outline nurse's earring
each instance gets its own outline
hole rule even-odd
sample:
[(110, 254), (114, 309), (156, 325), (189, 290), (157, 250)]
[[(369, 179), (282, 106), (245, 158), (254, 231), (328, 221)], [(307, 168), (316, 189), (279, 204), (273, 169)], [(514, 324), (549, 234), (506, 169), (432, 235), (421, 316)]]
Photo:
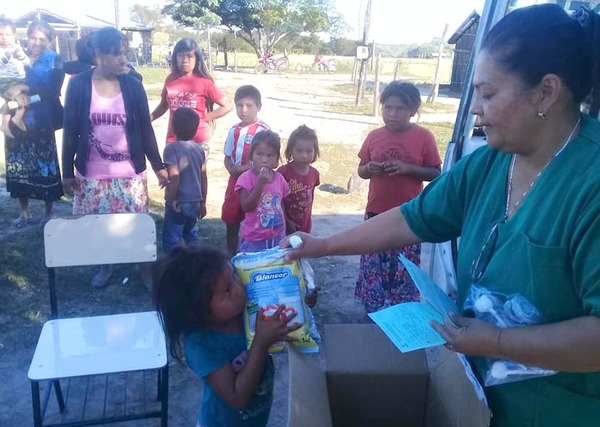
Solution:
[(544, 118), (545, 120), (547, 116), (543, 111), (542, 113), (541, 111), (537, 113), (537, 116), (543, 120)]

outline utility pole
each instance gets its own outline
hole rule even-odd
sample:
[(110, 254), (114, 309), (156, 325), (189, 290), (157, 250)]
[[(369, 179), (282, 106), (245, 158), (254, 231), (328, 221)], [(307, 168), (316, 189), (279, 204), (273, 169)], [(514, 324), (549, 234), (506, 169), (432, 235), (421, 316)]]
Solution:
[[(360, 66), (360, 72), (356, 98), (355, 105), (357, 107), (360, 101), (363, 97), (366, 83), (366, 76), (368, 59), (362, 59)], [(367, 46), (369, 41), (371, 12), (372, 0), (367, 0), (365, 15), (364, 19), (362, 45)], [(373, 55), (374, 51), (369, 54)]]
[(116, 30), (120, 30), (120, 11), (119, 0), (114, 0), (114, 5), (115, 23), (115, 27), (118, 29)]
[(433, 85), (432, 86), (431, 91), (425, 103), (431, 103), (435, 102), (438, 94), (439, 88), (439, 82), (438, 82), (440, 66), (443, 54), (445, 39), (448, 29), (449, 25), (450, 24), (446, 23), (444, 28), (440, 42), (438, 51), (438, 55)]
[(210, 73), (211, 72), (213, 71), (212, 48), (210, 31), (211, 27), (209, 24), (207, 27), (207, 42), (208, 60), (207, 67)]
[(234, 29), (234, 71), (237, 75), (238, 71), (238, 67), (237, 50), (237, 29), (238, 28)]

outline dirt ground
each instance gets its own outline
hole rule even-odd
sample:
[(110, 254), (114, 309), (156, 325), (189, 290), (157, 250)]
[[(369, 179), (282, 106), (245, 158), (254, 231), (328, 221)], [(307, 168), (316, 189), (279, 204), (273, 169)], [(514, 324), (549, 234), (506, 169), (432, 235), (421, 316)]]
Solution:
[[(349, 144), (358, 149), (368, 131), (379, 124), (379, 119), (363, 115), (334, 113), (326, 111), (325, 104), (339, 99), (339, 92), (332, 89), (337, 85), (351, 85), (349, 76), (332, 75), (288, 76), (223, 73), (216, 73), (217, 84), (224, 89), (232, 92), (241, 84), (254, 84), (262, 91), (263, 107), (260, 115), (279, 135), (286, 136), (298, 125), (305, 124), (316, 129), (321, 141)], [(34, 326), (10, 322), (11, 335), (20, 335), (28, 337), (21, 346), (3, 337), (10, 321), (0, 313), (0, 372), (4, 373), (0, 386), (0, 427), (18, 427), (32, 425), (30, 385), (26, 374), (34, 349), (35, 341), (44, 319)], [(353, 294), (358, 265), (358, 257), (325, 257), (312, 262), (318, 283), (323, 287), (314, 313), (318, 326), (330, 323), (347, 323), (368, 322), (361, 305), (354, 298)], [(325, 235), (344, 230), (361, 222), (367, 192), (363, 189), (364, 197), (360, 203), (348, 203), (343, 195), (337, 195), (317, 190), (313, 211), (314, 234)], [(169, 389), (169, 424), (173, 426), (194, 426), (201, 393), (201, 382), (184, 366), (175, 363), (170, 366)], [(208, 219), (217, 220), (220, 216), (220, 208), (227, 178), (222, 166), (222, 146), (227, 130), (237, 119), (233, 112), (220, 120), (212, 140), (209, 167)], [(277, 353), (274, 357), (277, 369), (275, 397), (269, 427), (285, 426), (287, 417), (287, 355)], [(141, 310), (150, 308), (150, 300), (146, 291), (140, 290), (138, 299), (132, 303)], [(165, 116), (155, 122), (157, 138), (163, 142), (167, 120)], [(9, 230), (7, 223), (2, 223), (0, 233), (17, 238), (20, 232)], [(70, 205), (64, 202), (57, 204), (57, 214), (69, 215)], [(160, 425), (157, 420), (132, 422), (126, 425), (151, 426)], [(13, 200), (0, 194), (0, 205), (15, 204)], [(325, 168), (336, 159), (322, 159), (316, 167)], [(112, 292), (110, 286), (93, 292), (99, 294)], [(48, 414), (56, 410), (52, 398)], [(320, 355), (315, 355), (316, 363), (323, 363)], [(115, 312), (122, 312), (124, 307), (115, 307)], [(33, 206), (41, 211), (41, 205)], [(98, 294), (93, 300), (102, 298)]]

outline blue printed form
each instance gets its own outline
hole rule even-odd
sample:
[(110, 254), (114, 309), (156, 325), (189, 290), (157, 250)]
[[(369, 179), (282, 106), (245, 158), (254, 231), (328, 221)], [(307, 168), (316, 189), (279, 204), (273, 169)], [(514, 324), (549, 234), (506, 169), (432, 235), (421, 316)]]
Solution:
[(402, 352), (406, 352), (440, 345), (446, 342), (429, 324), (432, 319), (442, 324), (444, 318), (449, 319), (448, 314), (451, 311), (458, 314), (458, 309), (455, 303), (416, 265), (400, 254), (399, 259), (403, 264), (410, 275), (425, 301), (417, 302), (403, 303), (369, 314), (372, 320), (378, 325), (397, 347)]

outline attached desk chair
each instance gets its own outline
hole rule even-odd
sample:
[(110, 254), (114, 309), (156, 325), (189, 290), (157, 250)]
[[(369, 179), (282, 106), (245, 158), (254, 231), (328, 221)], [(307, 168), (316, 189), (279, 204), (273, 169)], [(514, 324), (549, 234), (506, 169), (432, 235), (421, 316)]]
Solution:
[[(153, 219), (148, 214), (107, 214), (51, 219), (44, 228), (45, 257), (48, 273), (51, 307), (51, 319), (43, 326), (28, 373), (32, 389), (34, 426), (83, 426), (103, 424), (147, 418), (160, 418), (162, 427), (167, 427), (168, 403), (168, 369), (165, 337), (156, 312), (146, 312), (63, 319), (58, 318), (54, 268), (58, 267), (147, 262), (156, 261), (156, 231)], [(107, 402), (116, 391), (108, 389), (108, 374), (127, 377), (127, 373), (140, 372), (144, 374), (144, 389), (146, 371), (157, 371), (157, 399), (160, 405), (159, 410), (147, 410), (142, 413), (127, 413), (127, 401), (122, 415), (106, 414)], [(100, 417), (86, 420), (87, 385), (85, 390), (82, 419), (65, 421), (65, 400), (61, 387), (60, 379), (69, 380), (79, 377), (92, 377), (106, 374), (103, 409)], [(59, 410), (63, 417), (58, 423), (43, 424), (52, 387), (55, 391)], [(51, 382), (42, 401), (40, 395), (40, 384), (43, 380)], [(82, 397), (75, 390), (75, 398)]]

